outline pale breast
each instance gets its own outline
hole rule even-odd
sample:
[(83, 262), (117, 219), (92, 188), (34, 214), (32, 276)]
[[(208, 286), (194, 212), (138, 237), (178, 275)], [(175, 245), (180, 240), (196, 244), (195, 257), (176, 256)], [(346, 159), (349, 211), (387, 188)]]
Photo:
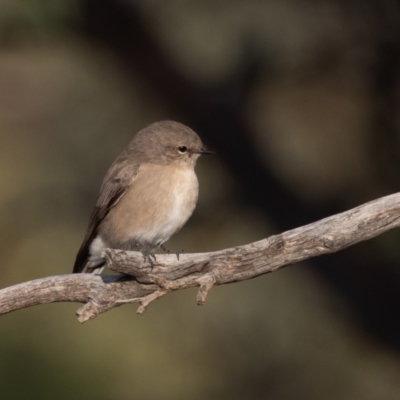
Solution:
[(155, 227), (155, 232), (149, 232), (143, 233), (143, 238), (150, 241), (163, 243), (167, 240), (184, 225), (192, 214), (196, 204), (198, 195), (198, 183), (196, 175), (192, 168), (183, 170), (174, 171), (174, 181), (168, 191), (166, 202), (168, 205), (160, 215)]
[(198, 181), (194, 170), (191, 166), (186, 168), (171, 166), (163, 166), (148, 164), (141, 167), (137, 177), (119, 203), (111, 210), (100, 228), (100, 233), (107, 243), (116, 247), (129, 240), (150, 244), (159, 245), (167, 240), (184, 225), (193, 212), (198, 198)]

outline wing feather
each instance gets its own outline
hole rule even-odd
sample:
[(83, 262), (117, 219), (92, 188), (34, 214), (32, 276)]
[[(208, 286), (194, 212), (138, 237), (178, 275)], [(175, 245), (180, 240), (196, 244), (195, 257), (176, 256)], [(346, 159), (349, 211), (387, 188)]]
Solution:
[(96, 236), (99, 226), (107, 215), (110, 209), (114, 207), (126, 192), (129, 187), (135, 179), (138, 173), (139, 165), (135, 165), (129, 164), (126, 158), (118, 158), (112, 165), (107, 173), (100, 190), (100, 195), (95, 207), (91, 214), (88, 227), (83, 241), (76, 257), (73, 272), (78, 273), (83, 271), (88, 260), (89, 256), (89, 248), (91, 243)]

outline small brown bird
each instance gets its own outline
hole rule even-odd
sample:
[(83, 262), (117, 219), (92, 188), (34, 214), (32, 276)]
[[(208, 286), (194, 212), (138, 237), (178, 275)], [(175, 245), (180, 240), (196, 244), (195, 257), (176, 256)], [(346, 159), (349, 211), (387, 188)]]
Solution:
[(160, 121), (152, 124), (139, 132), (114, 162), (108, 171), (101, 186), (99, 198), (90, 218), (89, 224), (85, 237), (76, 257), (73, 273), (90, 272), (103, 267), (105, 260), (100, 256), (103, 249), (108, 248), (140, 251), (150, 262), (156, 248), (160, 246), (184, 225), (192, 214), (198, 198), (198, 181), (194, 169), (197, 160), (200, 155), (213, 153), (204, 148), (198, 135), (185, 125), (171, 121)]

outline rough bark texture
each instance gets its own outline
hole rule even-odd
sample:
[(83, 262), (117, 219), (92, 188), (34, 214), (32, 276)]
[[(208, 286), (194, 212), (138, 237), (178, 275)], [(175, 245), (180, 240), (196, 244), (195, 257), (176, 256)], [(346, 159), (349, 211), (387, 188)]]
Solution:
[(191, 287), (200, 286), (196, 301), (200, 305), (204, 304), (208, 293), (213, 286), (241, 281), (274, 271), (282, 267), (313, 257), (341, 250), (358, 242), (367, 240), (400, 225), (400, 192), (371, 202), (350, 210), (302, 227), (246, 245), (210, 253), (182, 254), (178, 261), (175, 255), (158, 255), (154, 266), (143, 265), (143, 256), (139, 253), (108, 249), (104, 253), (109, 269), (127, 275), (105, 276), (89, 274), (76, 274), (50, 277), (27, 282), (0, 290), (0, 314), (40, 304), (63, 301), (86, 303), (77, 312), (79, 321), (84, 322), (112, 308), (128, 303), (139, 303), (138, 313), (142, 315), (150, 302), (172, 291)]

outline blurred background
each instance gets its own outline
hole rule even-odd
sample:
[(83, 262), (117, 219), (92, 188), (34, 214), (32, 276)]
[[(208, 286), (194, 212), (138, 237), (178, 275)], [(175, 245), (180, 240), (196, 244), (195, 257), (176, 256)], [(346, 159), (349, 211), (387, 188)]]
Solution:
[[(167, 245), (172, 251), (205, 252), (245, 244), (334, 214), (400, 190), (400, 0), (137, 1), (127, 0), (0, 1), (0, 247), (2, 264), (1, 287), (51, 275), (70, 273), (106, 169), (137, 131), (156, 120), (175, 119), (192, 127), (209, 147), (217, 151), (217, 157), (202, 157), (197, 168), (201, 188), (198, 208), (189, 223)], [(393, 231), (368, 242), (246, 282), (213, 288), (204, 307), (195, 306), (196, 290), (180, 291), (152, 304), (142, 318), (135, 315), (136, 306), (123, 306), (80, 326), (74, 314), (79, 304), (53, 304), (20, 311), (0, 317), (0, 385), (3, 398), (10, 399), (212, 399), (399, 399), (400, 382), (400, 233)]]

